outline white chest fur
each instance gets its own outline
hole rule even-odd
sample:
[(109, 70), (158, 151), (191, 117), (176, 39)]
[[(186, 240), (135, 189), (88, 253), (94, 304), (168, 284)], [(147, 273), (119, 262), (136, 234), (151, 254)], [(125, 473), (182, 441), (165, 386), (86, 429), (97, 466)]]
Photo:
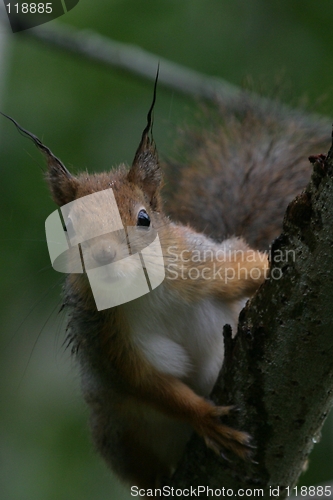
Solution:
[(222, 330), (223, 325), (227, 323), (234, 327), (237, 320), (237, 315), (241, 308), (241, 304), (229, 306), (230, 304), (218, 302), (211, 299), (201, 300), (195, 303), (187, 303), (180, 296), (177, 300), (163, 284), (148, 294), (124, 305), (126, 317), (129, 323), (134, 342), (142, 351), (149, 362), (161, 372), (173, 375), (186, 383), (198, 394), (208, 396), (215, 382), (222, 364), (224, 351)]

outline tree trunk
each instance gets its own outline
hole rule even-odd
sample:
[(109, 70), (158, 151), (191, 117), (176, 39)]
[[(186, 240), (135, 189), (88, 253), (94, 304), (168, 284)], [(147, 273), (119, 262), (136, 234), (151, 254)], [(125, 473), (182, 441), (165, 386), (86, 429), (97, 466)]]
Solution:
[[(224, 486), (224, 496), (230, 496), (226, 490), (230, 488), (236, 496), (238, 489), (250, 489), (260, 497), (263, 489), (265, 498), (290, 496), (314, 443), (319, 439), (322, 427), (333, 401), (333, 213), (333, 146), (326, 159), (322, 154), (316, 157), (312, 178), (306, 190), (289, 205), (285, 217), (282, 235), (274, 241), (271, 251), (271, 275), (240, 314), (237, 335), (232, 339), (230, 327), (224, 327), (225, 345), (225, 361), (218, 381), (212, 395), (215, 402), (236, 405), (239, 410), (229, 424), (249, 432), (253, 437), (252, 461), (242, 462), (235, 457), (228, 455), (229, 461), (214, 455), (197, 436), (193, 437), (171, 483), (174, 488), (185, 488), (202, 486), (217, 489), (215, 497)], [(198, 497), (212, 497), (212, 492), (205, 490)]]

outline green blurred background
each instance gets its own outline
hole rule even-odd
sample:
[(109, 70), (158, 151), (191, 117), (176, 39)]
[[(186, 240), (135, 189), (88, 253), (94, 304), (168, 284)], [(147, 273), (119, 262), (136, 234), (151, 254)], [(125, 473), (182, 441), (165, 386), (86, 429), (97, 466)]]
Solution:
[[(87, 429), (88, 413), (80, 394), (79, 374), (74, 361), (62, 346), (65, 335), (65, 317), (59, 313), (62, 276), (50, 267), (44, 232), (44, 220), (55, 208), (42, 178), (43, 158), (30, 142), (19, 135), (11, 123), (0, 117), (0, 246), (1, 250), (0, 271), (0, 500), (98, 500), (130, 498), (128, 493), (109, 472), (93, 450)], [(168, 0), (80, 0), (79, 4), (69, 13), (54, 21), (92, 30), (120, 41), (136, 44), (156, 54), (207, 74), (221, 77), (239, 86), (249, 74), (255, 82), (264, 79), (268, 91), (275, 88), (277, 77), (282, 74), (292, 101), (305, 94), (312, 108), (333, 117), (333, 1), (322, 0)], [(70, 169), (102, 170), (122, 162), (131, 162), (141, 135), (152, 94), (152, 84), (129, 74), (101, 66), (46, 46), (20, 34), (9, 33), (1, 39), (0, 109), (14, 117), (20, 124), (40, 137)], [(160, 87), (155, 115), (155, 139), (162, 158), (172, 154), (172, 144), (179, 126), (190, 119), (195, 106), (190, 99)], [(333, 478), (333, 422), (330, 418), (326, 423), (322, 438), (311, 455), (308, 471), (301, 476), (301, 484), (315, 484)]]

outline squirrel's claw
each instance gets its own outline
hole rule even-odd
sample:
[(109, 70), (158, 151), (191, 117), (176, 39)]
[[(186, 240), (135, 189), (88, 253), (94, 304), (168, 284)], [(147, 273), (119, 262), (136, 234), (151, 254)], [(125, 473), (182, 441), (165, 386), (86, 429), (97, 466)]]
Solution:
[(248, 433), (236, 430), (221, 423), (219, 417), (229, 414), (235, 407), (229, 406), (227, 407), (212, 407), (210, 415), (205, 419), (205, 423), (201, 428), (200, 434), (204, 437), (205, 442), (207, 446), (218, 455), (226, 459), (224, 452), (226, 450), (230, 450), (242, 459), (247, 460), (251, 459), (252, 450), (256, 448), (251, 443), (251, 437)]

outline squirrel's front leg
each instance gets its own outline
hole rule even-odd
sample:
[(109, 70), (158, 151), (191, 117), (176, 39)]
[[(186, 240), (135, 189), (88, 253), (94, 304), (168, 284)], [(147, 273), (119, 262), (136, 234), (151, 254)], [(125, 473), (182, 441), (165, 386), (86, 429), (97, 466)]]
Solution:
[(147, 368), (141, 372), (141, 376), (133, 378), (129, 381), (135, 388), (134, 395), (142, 402), (169, 416), (190, 424), (197, 433), (204, 438), (207, 446), (220, 455), (226, 449), (230, 450), (242, 458), (247, 458), (250, 450), (250, 436), (246, 433), (231, 428), (221, 423), (220, 418), (229, 414), (233, 407), (229, 406), (217, 406), (198, 395), (184, 383), (170, 375), (161, 373), (153, 367)]
[[(227, 302), (235, 301), (252, 295), (268, 276), (269, 263), (267, 253), (252, 250), (241, 240), (234, 239), (240, 244), (239, 248), (224, 249), (219, 253), (219, 249), (210, 252), (203, 251), (199, 262), (194, 262), (191, 256), (191, 252), (187, 250), (186, 259), (178, 259), (166, 265), (166, 281), (170, 287), (178, 291), (182, 297), (191, 302), (209, 297), (214, 297)], [(185, 255), (181, 251), (179, 255)]]
[(233, 300), (251, 296), (265, 280), (268, 276), (269, 264), (267, 253), (257, 251), (249, 249), (241, 252), (236, 251), (229, 254), (227, 259), (220, 268), (221, 272), (217, 275), (217, 279), (212, 280), (212, 293), (219, 298)]

